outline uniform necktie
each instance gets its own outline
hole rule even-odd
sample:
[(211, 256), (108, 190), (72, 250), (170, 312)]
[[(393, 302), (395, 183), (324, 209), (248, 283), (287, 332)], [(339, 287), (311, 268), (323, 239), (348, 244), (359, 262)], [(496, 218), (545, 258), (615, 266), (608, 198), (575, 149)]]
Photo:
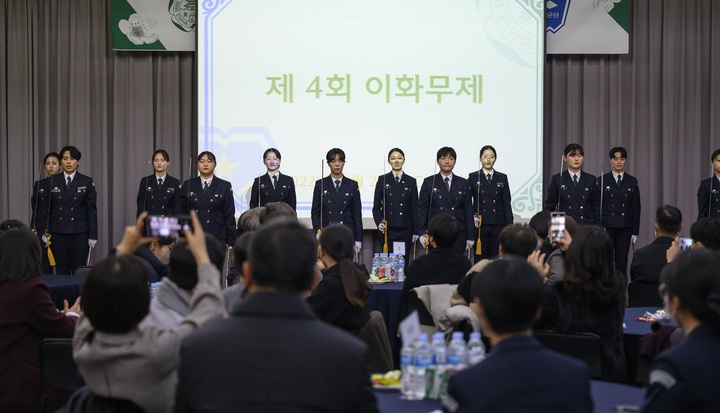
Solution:
[(400, 182), (400, 178), (399, 176), (395, 176), (395, 180), (398, 185)]
[(72, 180), (70, 176), (68, 176), (67, 179), (66, 185), (68, 188), (71, 184)]
[(450, 190), (450, 184), (449, 179), (447, 176), (444, 180), (445, 186), (447, 191), (449, 192)]
[(277, 175), (274, 175), (273, 178), (273, 188), (276, 189), (277, 187), (278, 178)]
[(488, 182), (490, 182), (492, 178), (491, 174), (487, 174), (487, 178)]
[(573, 182), (576, 187), (578, 183), (578, 178), (577, 174), (575, 175), (573, 175)]
[(204, 184), (203, 191), (206, 192), (207, 192), (209, 186), (207, 181), (205, 181)]
[(622, 181), (622, 177), (623, 176), (619, 175), (618, 174), (617, 181), (618, 186), (620, 186)]
[(335, 189), (336, 193), (339, 192), (340, 188), (341, 181), (340, 180), (336, 180), (334, 181), (335, 183)]
[(158, 186), (162, 186), (163, 182), (163, 180), (164, 179), (160, 178), (158, 180)]

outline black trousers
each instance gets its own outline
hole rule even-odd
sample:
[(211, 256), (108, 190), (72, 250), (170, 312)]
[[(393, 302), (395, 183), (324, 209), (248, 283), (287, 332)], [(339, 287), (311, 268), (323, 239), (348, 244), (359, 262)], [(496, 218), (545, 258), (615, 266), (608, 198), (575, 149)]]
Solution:
[(625, 228), (606, 228), (606, 232), (610, 237), (614, 247), (615, 267), (616, 269), (624, 274), (627, 274), (628, 256), (633, 228), (627, 227)]
[(53, 234), (51, 240), (51, 246), (56, 262), (56, 273), (66, 275), (72, 274), (77, 267), (85, 266), (87, 262), (87, 256), (89, 251), (88, 238), (88, 232), (74, 234)]

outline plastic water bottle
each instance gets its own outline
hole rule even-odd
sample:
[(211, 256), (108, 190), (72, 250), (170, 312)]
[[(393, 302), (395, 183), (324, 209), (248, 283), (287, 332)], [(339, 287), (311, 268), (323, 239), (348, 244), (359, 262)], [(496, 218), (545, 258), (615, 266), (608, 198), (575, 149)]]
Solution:
[(433, 351), (433, 364), (431, 369), (426, 373), (427, 379), (427, 386), (426, 397), (433, 399), (440, 399), (446, 390), (448, 377), (447, 368), (447, 348), (445, 342), (443, 333), (436, 333), (433, 334), (431, 346)]
[(380, 253), (379, 257), (377, 277), (382, 279), (387, 277), (387, 275), (385, 271), (385, 267), (387, 259), (387, 254), (385, 253)]
[(478, 332), (474, 332), (470, 334), (470, 339), (467, 346), (468, 364), (470, 366), (477, 364), (482, 361), (485, 357), (486, 350), (484, 345), (481, 339), (481, 334)]
[(415, 347), (414, 358), (415, 364), (414, 378), (412, 386), (412, 392), (415, 399), (422, 399), (425, 397), (427, 386), (426, 371), (432, 367), (433, 351), (431, 346), (428, 341), (428, 337), (426, 333), (421, 333)]
[(396, 277), (396, 281), (400, 282), (404, 281), (405, 261), (403, 255), (398, 255), (396, 258), (396, 271), (395, 269)]
[(385, 275), (389, 280), (394, 281), (395, 279), (395, 254), (389, 254), (386, 261), (385, 262)]
[(438, 332), (433, 334), (432, 338), (433, 358), (433, 364), (438, 365), (445, 365), (447, 361), (447, 347), (444, 338), (444, 333)]
[(401, 378), (401, 392), (404, 399), (414, 399), (414, 394), (412, 391), (412, 387), (415, 380), (414, 349), (409, 345), (402, 347), (400, 356)]
[(373, 258), (371, 262), (371, 277), (376, 278), (378, 278), (378, 270), (380, 263), (380, 253), (375, 253)]
[(466, 357), (466, 346), (462, 332), (454, 332), (452, 335), (452, 339), (447, 350), (447, 362), (450, 369), (455, 370), (461, 370), (465, 367)]

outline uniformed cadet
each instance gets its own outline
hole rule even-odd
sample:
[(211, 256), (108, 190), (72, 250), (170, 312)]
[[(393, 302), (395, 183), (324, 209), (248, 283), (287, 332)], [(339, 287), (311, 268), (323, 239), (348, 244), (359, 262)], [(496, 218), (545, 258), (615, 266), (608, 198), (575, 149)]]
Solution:
[(191, 210), (196, 210), (198, 218), (204, 231), (213, 235), (230, 247), (234, 246), (236, 237), (235, 218), (235, 207), (232, 187), (230, 183), (214, 175), (214, 171), (217, 164), (215, 155), (211, 152), (203, 151), (197, 158), (197, 166), (200, 176), (185, 181), (180, 192), (181, 198), (181, 210), (188, 215)]
[(148, 211), (149, 215), (171, 216), (176, 215), (181, 213), (180, 202), (180, 197), (181, 185), (179, 180), (167, 174), (167, 168), (170, 162), (168, 153), (162, 149), (158, 149), (153, 154), (152, 160), (153, 168), (155, 173), (141, 179), (137, 197), (137, 217), (144, 211)]
[[(403, 168), (405, 160), (404, 152), (398, 148), (392, 148), (388, 155), (388, 161), (393, 171), (379, 177), (375, 187), (373, 207), (372, 211), (374, 220), (381, 234), (381, 245), (384, 245), (384, 233), (388, 231), (388, 252), (394, 252), (393, 242), (405, 242), (405, 260), (408, 264), (412, 243), (418, 239), (418, 199), (418, 191), (416, 179), (404, 173)], [(381, 221), (387, 221), (387, 226)]]
[[(482, 165), (482, 169), (469, 174), (468, 182), (472, 191), (473, 203), (473, 211), (476, 215), (474, 223), (476, 227), (480, 226), (481, 254), (475, 256), (476, 263), (483, 258), (492, 258), (497, 256), (499, 251), (499, 234), (505, 226), (513, 223), (514, 219), (511, 204), (511, 194), (506, 174), (493, 170), (497, 155), (494, 147), (487, 145), (480, 149), (480, 161)], [(476, 240), (478, 230), (474, 230)]]
[(51, 247), (56, 263), (56, 274), (71, 274), (76, 268), (87, 264), (89, 249), (96, 245), (98, 236), (96, 199), (97, 195), (93, 179), (77, 172), (82, 153), (75, 146), (64, 146), (60, 152), (63, 173), (49, 177), (52, 181), (50, 205), (50, 220), (49, 231), (52, 243)]
[(626, 274), (630, 244), (636, 242), (639, 232), (641, 207), (640, 196), (637, 179), (624, 171), (628, 151), (623, 147), (613, 147), (609, 153), (609, 160), (612, 170), (598, 179), (598, 186), (602, 192), (602, 224), (613, 243), (615, 251), (615, 261), (616, 269)]
[(427, 241), (426, 236), (429, 221), (436, 215), (442, 212), (448, 213), (458, 220), (460, 229), (458, 237), (451, 250), (458, 254), (463, 254), (474, 245), (473, 234), (475, 229), (472, 207), (472, 192), (467, 180), (456, 175), (452, 172), (455, 165), (457, 156), (455, 150), (450, 147), (441, 147), (436, 154), (436, 160), (441, 172), (425, 178), (420, 190), (418, 219), (419, 223), (420, 240), (424, 247)]
[(333, 148), (326, 153), (326, 160), (330, 170), (330, 175), (315, 182), (312, 201), (311, 216), (313, 228), (316, 232), (333, 223), (341, 223), (349, 227), (353, 232), (355, 239), (355, 252), (360, 251), (362, 243), (362, 208), (359, 188), (357, 182), (343, 175), (343, 171), (345, 163), (345, 154), (343, 150), (338, 148)]
[(599, 225), (599, 192), (595, 176), (581, 171), (584, 158), (583, 148), (578, 144), (573, 143), (565, 147), (563, 159), (568, 169), (560, 174), (553, 175), (548, 189), (544, 209), (549, 212), (561, 211), (574, 218), (578, 224), (591, 225)]
[(31, 207), (32, 211), (31, 218), (31, 229), (40, 238), (42, 247), (42, 268), (43, 274), (51, 274), (53, 270), (48, 259), (46, 242), (47, 238), (46, 234), (49, 222), (50, 192), (52, 182), (49, 178), (57, 174), (60, 170), (60, 155), (55, 152), (50, 152), (44, 157), (43, 164), (47, 174), (46, 178), (36, 181), (33, 186), (33, 190), (31, 198)]
[(267, 173), (259, 177), (255, 178), (251, 190), (251, 198), (249, 204), (250, 208), (267, 205), (268, 202), (283, 202), (289, 205), (294, 210), (296, 210), (297, 202), (294, 180), (291, 176), (280, 173), (281, 155), (278, 149), (270, 148), (263, 153), (263, 161), (267, 169)]
[(720, 149), (713, 152), (711, 159), (711, 163), (714, 173), (712, 178), (708, 178), (701, 181), (697, 194), (698, 206), (698, 219), (703, 218), (720, 218)]

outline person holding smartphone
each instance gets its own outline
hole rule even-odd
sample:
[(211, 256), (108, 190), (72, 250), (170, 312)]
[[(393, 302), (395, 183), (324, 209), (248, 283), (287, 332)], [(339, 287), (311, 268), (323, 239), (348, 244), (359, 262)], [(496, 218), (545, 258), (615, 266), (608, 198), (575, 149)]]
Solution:
[(291, 176), (280, 173), (281, 155), (278, 149), (270, 148), (263, 153), (263, 162), (267, 168), (267, 172), (259, 177), (255, 178), (251, 190), (251, 196), (249, 204), (250, 209), (260, 206), (265, 206), (270, 202), (283, 202), (289, 205), (293, 210), (297, 209), (296, 193), (295, 189), (294, 180)]
[(162, 216), (180, 214), (180, 193), (181, 185), (179, 180), (167, 174), (167, 169), (170, 163), (170, 159), (168, 153), (163, 149), (158, 149), (153, 153), (152, 162), (154, 174), (145, 177), (141, 180), (137, 198), (137, 217), (145, 210), (151, 215), (160, 215)]
[(215, 176), (214, 171), (217, 165), (216, 157), (211, 151), (204, 151), (197, 156), (197, 166), (200, 176), (185, 181), (182, 186), (181, 195), (181, 210), (188, 215), (191, 210), (196, 210), (200, 222), (205, 232), (213, 235), (230, 247), (234, 245), (236, 237), (235, 218), (235, 209), (233, 193), (231, 183)]
[(716, 218), (720, 217), (720, 149), (716, 149), (713, 153), (710, 160), (713, 171), (713, 177), (702, 180), (698, 189), (697, 195), (698, 209), (698, 219), (703, 218)]
[(552, 176), (547, 192), (544, 209), (549, 212), (558, 211), (565, 212), (567, 216), (571, 216), (579, 225), (596, 225), (601, 223), (599, 215), (599, 191), (595, 176), (581, 170), (584, 160), (584, 150), (579, 144), (571, 143), (564, 150), (563, 160), (567, 166), (567, 170)]

